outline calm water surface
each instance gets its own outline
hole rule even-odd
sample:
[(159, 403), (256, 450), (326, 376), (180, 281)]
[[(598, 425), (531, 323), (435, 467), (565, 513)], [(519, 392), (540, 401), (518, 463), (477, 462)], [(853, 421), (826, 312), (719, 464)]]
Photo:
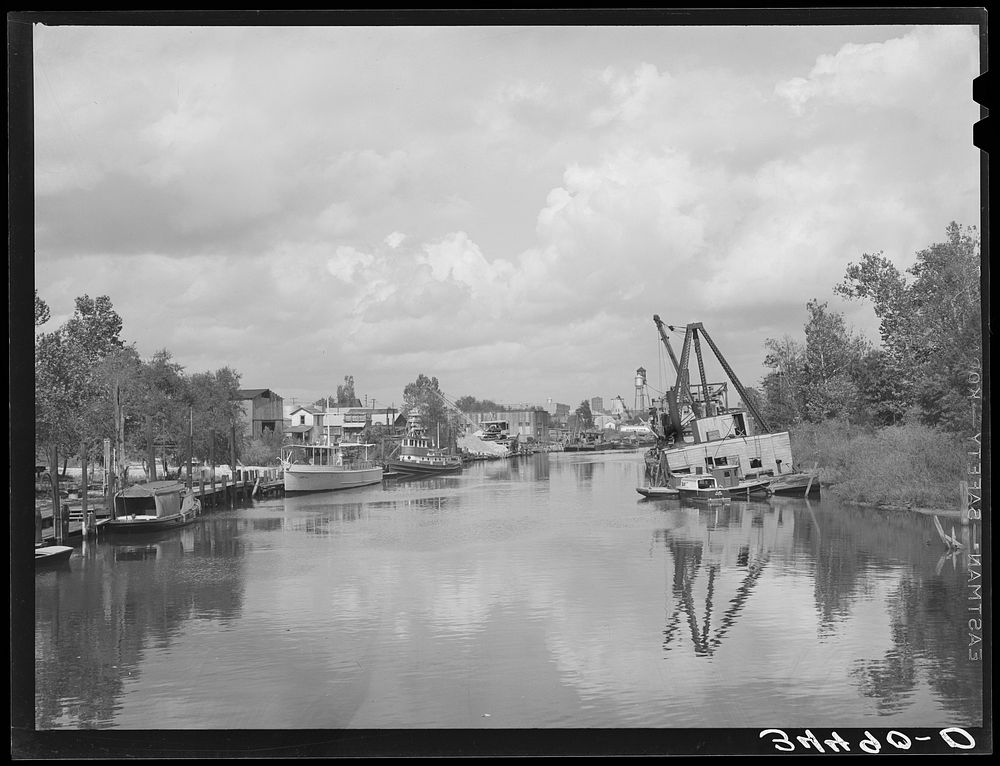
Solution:
[(35, 575), (36, 726), (40, 729), (221, 729), (659, 727), (895, 727), (982, 726), (982, 663), (968, 660), (968, 556), (945, 557), (930, 517), (788, 498), (734, 503), (720, 509), (642, 498), (635, 492), (641, 466), (641, 452), (592, 454), (564, 453), (474, 464), (461, 475), (257, 502), (250, 507), (209, 513), (193, 526), (145, 539), (103, 540), (78, 548), (68, 567)]

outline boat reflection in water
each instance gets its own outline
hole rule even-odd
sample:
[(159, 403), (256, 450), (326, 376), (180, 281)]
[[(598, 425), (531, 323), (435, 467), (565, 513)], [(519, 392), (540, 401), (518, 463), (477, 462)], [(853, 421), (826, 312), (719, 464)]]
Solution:
[(510, 461), (477, 462), (457, 476), (421, 482), (262, 500), (240, 508), (215, 511), (159, 540), (85, 540), (78, 565), (35, 577), (35, 729), (318, 729), (682, 729), (832, 726), (845, 727), (969, 726), (983, 719), (983, 666), (967, 659), (971, 528), (964, 551), (941, 561), (932, 517), (792, 497), (709, 506), (638, 498), (635, 455), (555, 453)]
[(696, 656), (710, 656), (717, 651), (752, 600), (759, 580), (776, 551), (790, 551), (794, 546), (795, 527), (793, 514), (776, 511), (763, 504), (734, 501), (703, 510), (688, 522), (672, 529), (655, 531), (653, 539), (668, 551), (671, 564), (668, 587), (670, 607), (666, 619), (663, 642), (665, 652), (675, 649), (687, 637)]

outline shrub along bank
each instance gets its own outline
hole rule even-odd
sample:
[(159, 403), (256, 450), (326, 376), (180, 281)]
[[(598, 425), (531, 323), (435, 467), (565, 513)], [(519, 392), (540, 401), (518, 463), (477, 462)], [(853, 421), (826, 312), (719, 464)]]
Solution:
[(909, 506), (920, 508), (956, 509), (960, 506), (959, 483), (966, 477), (968, 469), (966, 445), (959, 435), (916, 424), (871, 429), (836, 420), (819, 423), (802, 423), (789, 429), (793, 451), (798, 468), (808, 469), (817, 463), (824, 488), (848, 502), (876, 505)]

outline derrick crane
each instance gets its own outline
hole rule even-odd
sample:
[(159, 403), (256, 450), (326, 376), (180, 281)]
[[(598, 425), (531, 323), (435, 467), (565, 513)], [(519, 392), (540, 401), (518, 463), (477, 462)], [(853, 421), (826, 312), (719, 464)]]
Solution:
[(663, 324), (658, 315), (654, 315), (653, 319), (677, 373), (677, 382), (667, 395), (671, 424), (675, 433), (682, 433), (681, 405), (685, 402), (695, 403), (690, 390), (688, 367), (692, 344), (698, 364), (703, 397), (708, 407), (709, 387), (705, 371), (700, 339), (703, 336), (739, 394), (744, 404), (758, 424), (762, 431), (767, 432), (770, 428), (749, 397), (746, 390), (725, 358), (701, 323), (691, 323), (686, 326), (684, 340), (679, 361), (675, 356), (668, 340)]
[(462, 418), (471, 429), (470, 433), (473, 433), (481, 427), (470, 419), (465, 412), (461, 410), (458, 406), (444, 395), (441, 391), (433, 389), (427, 389), (432, 391), (443, 402), (447, 408), (456, 413)]
[(632, 420), (634, 416), (626, 404), (624, 400), (621, 395), (616, 395), (615, 397), (621, 405), (622, 409), (628, 420)]

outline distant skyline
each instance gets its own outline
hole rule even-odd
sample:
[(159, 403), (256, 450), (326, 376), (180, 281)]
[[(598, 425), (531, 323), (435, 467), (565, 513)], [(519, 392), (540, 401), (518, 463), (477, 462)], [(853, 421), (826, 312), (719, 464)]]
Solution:
[[(764, 374), (764, 340), (788, 335), (801, 340), (807, 300), (823, 300), (876, 343), (878, 326), (869, 304), (845, 302), (832, 294), (848, 264), (879, 250), (904, 270), (918, 251), (944, 239), (949, 222), (980, 227), (980, 153), (971, 140), (981, 110), (972, 97), (972, 80), (981, 73), (979, 29), (973, 24), (730, 26), (623, 25), (595, 26), (34, 26), (35, 287), (53, 311), (47, 332), (70, 318), (77, 295), (108, 295), (124, 321), (122, 336), (146, 358), (165, 347), (188, 374), (231, 366), (245, 388), (268, 388), (301, 405), (332, 394), (351, 374), (359, 399), (400, 406), (405, 386), (424, 373), (452, 400), (467, 395), (507, 404), (624, 399), (632, 407), (635, 369), (645, 367), (654, 394), (673, 382), (652, 316), (675, 326), (702, 321), (745, 385), (756, 386)], [(717, 365), (709, 364), (711, 380), (724, 379)]]

